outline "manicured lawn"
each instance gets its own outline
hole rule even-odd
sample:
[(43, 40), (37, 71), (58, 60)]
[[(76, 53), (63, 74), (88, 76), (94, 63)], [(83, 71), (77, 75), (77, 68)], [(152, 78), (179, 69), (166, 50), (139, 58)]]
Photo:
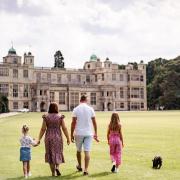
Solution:
[[(66, 163), (61, 165), (60, 167), (62, 175), (59, 179), (105, 179), (142, 180), (148, 179), (149, 180), (176, 180), (180, 179), (180, 111), (165, 111), (163, 112), (119, 112), (122, 123), (125, 146), (123, 152), (123, 163), (118, 174), (113, 174), (110, 172), (111, 164), (109, 157), (109, 151), (106, 139), (106, 133), (111, 113), (109, 112), (96, 112), (98, 127), (98, 132), (100, 141), (99, 143), (93, 142), (89, 172), (90, 173), (89, 177), (83, 177), (81, 173), (77, 173), (75, 169), (76, 161), (75, 153), (76, 154), (75, 144), (70, 144), (68, 147), (65, 143), (64, 152)], [(42, 120), (41, 117), (42, 113), (24, 113), (22, 114), (5, 118), (0, 118), (0, 179), (22, 179), (22, 165), (19, 159), (19, 139), (21, 135), (21, 128), (23, 124), (27, 124), (30, 128), (30, 135), (35, 138), (37, 137), (40, 129)], [(44, 163), (44, 143), (42, 141), (40, 146), (32, 148), (32, 152), (31, 171), (33, 176), (29, 179), (55, 179), (50, 177), (49, 165)], [(157, 154), (161, 155), (163, 159), (163, 167), (159, 170), (152, 169), (152, 158)], [(70, 130), (71, 117), (71, 113), (65, 111), (66, 119), (66, 123), (69, 130)]]

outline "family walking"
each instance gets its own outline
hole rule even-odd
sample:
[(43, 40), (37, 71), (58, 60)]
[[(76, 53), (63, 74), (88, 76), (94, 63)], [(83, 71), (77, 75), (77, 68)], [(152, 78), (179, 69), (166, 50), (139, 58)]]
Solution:
[[(20, 159), (23, 163), (23, 167), (24, 177), (27, 178), (31, 175), (30, 169), (31, 151), (31, 146), (38, 146), (44, 134), (45, 134), (44, 143), (45, 141), (45, 162), (49, 163), (50, 168), (51, 170), (52, 176), (60, 176), (61, 174), (59, 169), (59, 165), (65, 162), (63, 152), (63, 145), (62, 130), (64, 134), (68, 145), (70, 144), (70, 139), (73, 144), (75, 141), (77, 152), (76, 151), (77, 161), (77, 165), (76, 167), (77, 171), (83, 171), (83, 175), (86, 176), (88, 175), (88, 170), (90, 159), (90, 154), (92, 142), (93, 138), (98, 142), (97, 130), (97, 126), (96, 122), (95, 113), (92, 107), (87, 104), (87, 96), (83, 95), (80, 100), (80, 104), (74, 108), (72, 115), (71, 132), (69, 137), (69, 135), (64, 119), (63, 115), (59, 114), (58, 105), (54, 102), (50, 104), (49, 108), (48, 113), (42, 116), (43, 120), (41, 130), (40, 128), (39, 136), (37, 140), (32, 139), (28, 134), (29, 129), (25, 124), (22, 128), (22, 132), (23, 136), (20, 140), (21, 145), (20, 152)], [(108, 128), (107, 135), (107, 139), (110, 149), (110, 157), (112, 161), (112, 167), (111, 172), (118, 173), (118, 168), (121, 163), (122, 150), (123, 144), (123, 138), (122, 134), (120, 121), (119, 117), (117, 113), (112, 113), (111, 119)], [(82, 148), (84, 151), (84, 167), (82, 167)]]

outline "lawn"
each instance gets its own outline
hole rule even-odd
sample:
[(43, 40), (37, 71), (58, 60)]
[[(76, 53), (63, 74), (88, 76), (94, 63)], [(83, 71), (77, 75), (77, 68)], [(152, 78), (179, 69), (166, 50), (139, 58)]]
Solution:
[[(104, 180), (108, 179), (139, 180), (176, 180), (180, 179), (180, 111), (162, 111), (160, 112), (119, 112), (123, 128), (124, 142), (125, 146), (123, 150), (123, 163), (118, 174), (113, 174), (110, 172), (111, 164), (109, 157), (109, 151), (106, 139), (106, 132), (111, 114), (110, 112), (96, 112), (98, 127), (98, 133), (100, 141), (98, 144), (94, 140), (91, 155), (91, 160), (89, 169), (90, 177), (83, 177), (81, 173), (76, 172), (75, 168), (76, 164), (76, 152), (75, 145), (71, 143), (68, 147), (65, 143), (64, 152), (66, 163), (61, 165), (60, 167), (62, 175), (59, 179), (99, 179)], [(18, 115), (4, 118), (0, 118), (0, 179), (7, 179), (11, 180), (22, 179), (22, 165), (19, 159), (19, 139), (21, 135), (21, 128), (23, 124), (27, 124), (30, 128), (30, 135), (35, 138), (38, 136), (42, 121), (41, 117), (43, 113), (23, 113)], [(49, 165), (44, 163), (44, 143), (42, 141), (39, 147), (32, 148), (32, 152), (31, 171), (33, 176), (29, 179), (36, 180), (51, 179), (50, 174)], [(156, 155), (161, 155), (163, 159), (163, 167), (159, 170), (152, 169), (152, 158)], [(65, 112), (65, 120), (68, 128), (70, 131), (71, 113)]]

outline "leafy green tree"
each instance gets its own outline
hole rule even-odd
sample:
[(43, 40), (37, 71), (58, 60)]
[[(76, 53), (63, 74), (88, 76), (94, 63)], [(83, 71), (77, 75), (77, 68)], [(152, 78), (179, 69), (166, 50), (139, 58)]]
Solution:
[(1, 94), (0, 95), (0, 113), (4, 113), (9, 111), (8, 108), (8, 98), (5, 96)]

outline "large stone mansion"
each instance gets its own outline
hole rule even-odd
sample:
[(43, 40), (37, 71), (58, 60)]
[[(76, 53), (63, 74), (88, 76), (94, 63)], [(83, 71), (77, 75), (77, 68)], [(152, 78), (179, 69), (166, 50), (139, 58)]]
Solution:
[(12, 47), (8, 52), (7, 56), (3, 57), (3, 61), (0, 65), (0, 93), (7, 96), (9, 101), (9, 111), (16, 111), (22, 108), (27, 108), (31, 111), (46, 111), (50, 102), (54, 101), (58, 103), (61, 111), (69, 111), (79, 104), (79, 99), (82, 94), (86, 94), (88, 97), (88, 102), (96, 111), (104, 111), (108, 110), (112, 111), (143, 110), (147, 110), (146, 85), (146, 65), (142, 63), (138, 64), (138, 68), (134, 70), (131, 64), (126, 65), (124, 69), (120, 69), (118, 65), (113, 63), (107, 58), (102, 62), (96, 55), (92, 55), (89, 61), (86, 61), (82, 69), (68, 69), (64, 68), (63, 58), (60, 58), (61, 54), (55, 53), (55, 66), (51, 68), (43, 67), (34, 67), (34, 57), (31, 52), (25, 53), (24, 54), (22, 63), (22, 57), (17, 55), (16, 50)]

